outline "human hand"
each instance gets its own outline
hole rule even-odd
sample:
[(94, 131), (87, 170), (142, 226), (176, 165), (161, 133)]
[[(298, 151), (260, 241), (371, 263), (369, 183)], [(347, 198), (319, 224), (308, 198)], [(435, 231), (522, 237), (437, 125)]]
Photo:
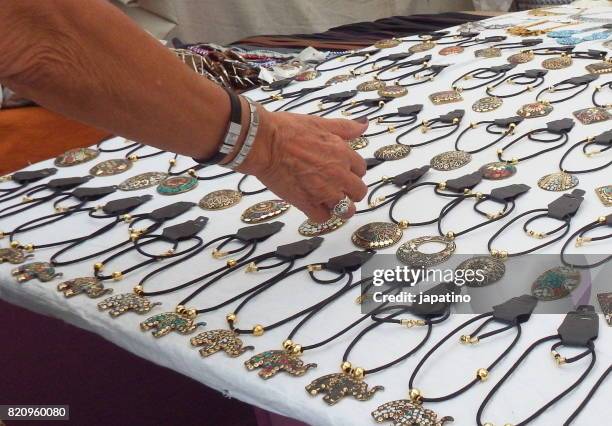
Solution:
[(353, 202), (362, 200), (367, 193), (367, 186), (361, 181), (366, 172), (366, 162), (347, 145), (346, 141), (361, 135), (368, 127), (367, 120), (360, 122), (343, 119), (326, 119), (321, 117), (281, 112), (269, 112), (258, 105), (260, 117), (259, 130), (250, 153), (238, 170), (239, 172), (255, 176), (275, 194), (304, 212), (313, 222), (322, 223), (330, 218), (332, 208), (346, 196), (351, 200), (349, 211), (343, 218), (348, 218), (356, 212)]

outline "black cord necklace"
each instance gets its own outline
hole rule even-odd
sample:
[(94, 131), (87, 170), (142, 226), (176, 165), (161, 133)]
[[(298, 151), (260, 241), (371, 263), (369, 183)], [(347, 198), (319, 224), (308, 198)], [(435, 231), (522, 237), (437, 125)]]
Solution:
[[(370, 50), (351, 51), (346, 54), (340, 56), (336, 56), (325, 60), (316, 65), (314, 69), (321, 72), (325, 72), (337, 70), (357, 65), (367, 61), (371, 56), (375, 55), (381, 51), (381, 49), (368, 49)], [(325, 64), (329, 64), (331, 62), (341, 62), (341, 64), (333, 67), (322, 68)], [(352, 59), (357, 57), (357, 61), (347, 61), (347, 59)]]
[(198, 203), (199, 207), (205, 210), (219, 210), (231, 207), (239, 203), (243, 197), (262, 193), (268, 190), (268, 188), (264, 187), (260, 189), (247, 191), (242, 188), (247, 179), (251, 175), (243, 175), (238, 182), (236, 189), (224, 189), (212, 191), (204, 196)]
[[(415, 67), (420, 67), (415, 70), (413, 70), (410, 74), (406, 73), (401, 76), (406, 76), (418, 74), (426, 70), (429, 66), (429, 61), (431, 61), (432, 57), (431, 55), (426, 55), (420, 58), (406, 60), (402, 61), (398, 61), (391, 66), (378, 69), (375, 77), (374, 76), (375, 81), (387, 82), (388, 81), (396, 80), (398, 78), (396, 76), (388, 77), (383, 77), (384, 72), (393, 72), (410, 68)], [(409, 54), (408, 58), (412, 54)]]
[(612, 81), (603, 84), (595, 87), (595, 89), (592, 95), (592, 102), (594, 106), (599, 108), (610, 109), (612, 106), (612, 104), (608, 103), (606, 104), (602, 104), (597, 101), (597, 94), (607, 87), (608, 89), (612, 89)]
[[(553, 109), (552, 105), (564, 102), (573, 98), (588, 89), (590, 83), (598, 78), (598, 75), (594, 74), (587, 74), (582, 76), (569, 78), (561, 81), (547, 88), (542, 89), (536, 96), (536, 104), (541, 104), (543, 109), (547, 111), (546, 115), (552, 111)], [(544, 99), (544, 94), (551, 93), (565, 92), (579, 88), (579, 89), (564, 97), (552, 100)], [(526, 114), (534, 108), (533, 104), (528, 104), (520, 108), (517, 114), (524, 116), (525, 118), (532, 117), (532, 114), (528, 115)], [(521, 114), (521, 110), (525, 110), (525, 114)]]
[(562, 263), (567, 266), (573, 269), (589, 269), (597, 267), (606, 263), (612, 259), (612, 255), (609, 255), (594, 263), (590, 264), (575, 264), (567, 259), (566, 251), (570, 243), (575, 240), (576, 247), (581, 247), (587, 243), (606, 240), (607, 239), (612, 238), (612, 233), (595, 237), (585, 237), (586, 234), (600, 227), (612, 227), (612, 214), (605, 216), (600, 216), (594, 221), (582, 227), (569, 237), (562, 247), (560, 254)]
[(398, 129), (414, 124), (418, 120), (418, 115), (421, 111), (423, 107), (422, 103), (421, 104), (410, 105), (399, 107), (396, 112), (383, 114), (370, 118), (369, 121), (373, 121), (378, 125), (385, 125), (387, 126), (386, 130), (376, 131), (364, 134), (363, 137), (367, 138), (376, 136), (387, 133), (392, 133)]
[[(425, 62), (420, 68), (398, 75), (384, 79), (380, 78), (376, 79), (380, 81), (387, 81), (394, 80), (394, 85), (379, 89), (379, 94), (382, 94), (388, 91), (396, 91), (398, 97), (407, 94), (408, 88), (434, 81), (437, 76), (450, 65), (448, 64), (441, 64), (431, 65)], [(404, 84), (404, 80), (411, 78), (413, 81)]]
[[(479, 408), (476, 417), (477, 426), (489, 425), (493, 424), (482, 422), (483, 413), (488, 403), (506, 381), (510, 377), (533, 350), (543, 343), (556, 341), (551, 348), (551, 353), (558, 365), (571, 364), (591, 354), (591, 360), (585, 371), (575, 382), (544, 405), (527, 418), (514, 425), (519, 426), (525, 426), (533, 421), (580, 385), (592, 370), (596, 360), (594, 341), (598, 336), (599, 317), (594, 311), (593, 305), (581, 305), (574, 311), (569, 312), (560, 326), (557, 334), (541, 338), (528, 347), (501, 379), (497, 382), (486, 396)], [(557, 350), (560, 346), (567, 346), (586, 349), (581, 353), (571, 358), (564, 358)]]
[(232, 170), (228, 171), (224, 171), (218, 174), (209, 176), (201, 176), (197, 174), (197, 172), (208, 167), (210, 167), (205, 164), (198, 163), (190, 168), (175, 172), (173, 170), (177, 163), (178, 155), (179, 154), (175, 154), (174, 158), (169, 160), (169, 166), (167, 172), (167, 176), (179, 176), (187, 174), (192, 177), (200, 181), (207, 181), (216, 179), (231, 175), (238, 172)]
[[(578, 179), (572, 175), (581, 174), (585, 174), (603, 170), (612, 165), (612, 160), (606, 163), (589, 169), (577, 170), (568, 169), (564, 164), (571, 153), (580, 146), (583, 154), (587, 157), (591, 158), (596, 155), (606, 152), (612, 148), (612, 130), (608, 130), (594, 137), (588, 137), (574, 144), (564, 153), (559, 162), (559, 168), (564, 179), (574, 186), (578, 184)], [(592, 150), (588, 149), (592, 146), (600, 146), (604, 148)]]
[(533, 39), (524, 39), (518, 42), (500, 43), (494, 45), (490, 47), (479, 49), (474, 52), (475, 57), (480, 58), (490, 58), (501, 57), (503, 50), (521, 48), (534, 46), (542, 43), (542, 39), (538, 38)]
[[(365, 75), (376, 72), (377, 74), (398, 66), (404, 61), (411, 57), (414, 54), (411, 52), (401, 52), (390, 54), (361, 63), (349, 71), (352, 76), (358, 76)], [(364, 70), (366, 66), (370, 66), (370, 70)], [(380, 64), (384, 63), (384, 65)]]
[(23, 192), (28, 190), (28, 186), (33, 183), (53, 175), (57, 172), (57, 168), (47, 168), (45, 169), (27, 171), (19, 171), (12, 174), (0, 177), (0, 183), (5, 182), (12, 182), (17, 185), (9, 188), (0, 188), (0, 203), (20, 196)]
[[(437, 413), (423, 407), (423, 403), (430, 403), (446, 401), (461, 395), (479, 383), (487, 380), (491, 371), (509, 354), (519, 341), (522, 331), (522, 324), (528, 321), (537, 303), (537, 299), (528, 295), (523, 295), (509, 300), (499, 305), (494, 306), (492, 311), (474, 317), (464, 322), (436, 343), (421, 359), (411, 374), (409, 381), (409, 398), (385, 403), (372, 412), (373, 418), (380, 423), (387, 421), (394, 422), (394, 424), (412, 424), (417, 421), (421, 424), (436, 424), (440, 425), (455, 420), (449, 416), (438, 419)], [(427, 361), (446, 342), (466, 327), (485, 318), (487, 319), (479, 325), (474, 332), (469, 335), (462, 335), (460, 340), (462, 344), (476, 344), (483, 340), (511, 329), (516, 329), (516, 336), (507, 348), (486, 368), (478, 369), (473, 379), (464, 386), (449, 394), (438, 397), (426, 397), (414, 385), (416, 377)], [(502, 327), (492, 331), (480, 334), (483, 329), (491, 323), (502, 323)]]
[[(455, 150), (468, 153), (469, 154), (475, 154), (483, 151), (495, 145), (508, 136), (513, 135), (517, 126), (523, 121), (523, 118), (519, 116), (514, 116), (506, 118), (490, 120), (485, 120), (470, 124), (470, 126), (460, 132), (455, 141)], [(470, 131), (482, 125), (486, 125), (485, 129), (487, 133), (494, 135), (500, 135), (499, 137), (483, 146), (471, 150), (461, 149), (460, 144), (463, 137)], [(501, 130), (494, 129), (496, 128), (501, 129)]]
[(569, 426), (577, 418), (600, 387), (612, 371), (612, 363), (605, 372), (601, 376), (591, 389), (585, 398), (577, 408), (570, 416), (562, 426)]
[[(191, 209), (196, 204), (191, 202), (178, 202), (154, 210), (147, 213), (142, 213), (134, 215), (126, 214), (119, 215), (118, 220), (131, 225), (128, 229), (129, 234), (129, 238), (118, 243), (93, 253), (87, 254), (80, 257), (66, 260), (58, 260), (59, 257), (79, 247), (96, 236), (103, 235), (108, 229), (102, 228), (97, 233), (76, 240), (53, 254), (50, 259), (50, 263), (55, 266), (64, 266), (77, 263), (100, 256), (125, 246), (136, 240), (141, 236), (153, 232), (163, 226), (166, 222), (179, 216)], [(146, 220), (154, 222), (146, 228), (138, 228), (134, 225)]]
[[(544, 69), (532, 69), (521, 72), (507, 75), (493, 84), (487, 85), (486, 92), (487, 96), (476, 101), (472, 108), (477, 112), (487, 112), (499, 108), (503, 103), (503, 99), (519, 96), (544, 84), (545, 78), (548, 71)], [(514, 93), (497, 94), (493, 91), (502, 85), (515, 85), (524, 88)], [(524, 117), (524, 114), (518, 114), (520, 115)]]
[(279, 101), (286, 100), (286, 102), (277, 107), (274, 111), (281, 111), (291, 107), (292, 105), (309, 95), (329, 87), (329, 85), (326, 84), (317, 86), (301, 88), (301, 89), (290, 92), (279, 91), (278, 93), (271, 95), (260, 102), (264, 105)]
[[(442, 283), (423, 293), (419, 301), (410, 306), (395, 306), (396, 311), (382, 318), (377, 315), (381, 312), (376, 311), (370, 316), (374, 322), (366, 327), (349, 343), (342, 357), (341, 372), (329, 374), (314, 380), (305, 388), (308, 393), (313, 396), (323, 393), (323, 401), (329, 405), (333, 405), (346, 396), (351, 396), (360, 401), (368, 401), (377, 391), (385, 389), (381, 386), (375, 386), (369, 389), (364, 377), (388, 369), (412, 356), (426, 344), (430, 337), (434, 325), (445, 321), (450, 315), (451, 302), (446, 301), (433, 303), (424, 300), (423, 296), (436, 295), (450, 297), (461, 293), (461, 288), (451, 283)], [(427, 327), (427, 331), (423, 339), (406, 353), (391, 361), (379, 366), (368, 369), (360, 367), (354, 367), (352, 363), (348, 361), (351, 352), (362, 337), (379, 326), (386, 323), (397, 324), (409, 327), (422, 326)], [(404, 320), (396, 319), (397, 316), (408, 312), (421, 318), (417, 320)]]
[(550, 47), (545, 47), (533, 49), (527, 49), (515, 54), (509, 56), (507, 59), (508, 62), (515, 65), (522, 64), (529, 62), (535, 58), (535, 56), (550, 56), (559, 54), (566, 55), (572, 52), (574, 46), (554, 46)]
[[(502, 41), (506, 40), (507, 36), (491, 36), (483, 38), (471, 38), (467, 39), (455, 44), (444, 48), (437, 53), (444, 56), (459, 54), (464, 52), (466, 48), (472, 47), (484, 44), (493, 43), (498, 43)], [(437, 45), (445, 45), (451, 43), (445, 42), (438, 42)], [(471, 33), (477, 35), (479, 33)]]
[(314, 115), (325, 116), (333, 112), (342, 108), (346, 102), (350, 100), (356, 96), (358, 92), (355, 90), (349, 90), (351, 91), (346, 91), (319, 96), (292, 105), (283, 109), (285, 111), (290, 111), (296, 108), (318, 101), (318, 110), (307, 113), (309, 115)]
[[(377, 97), (379, 98), (365, 99), (357, 101), (352, 101), (349, 105), (340, 112), (346, 116), (350, 116), (354, 120), (358, 120), (364, 118), (370, 120), (369, 115), (377, 112), (384, 108), (385, 105), (395, 99), (394, 97)], [(357, 115), (357, 117), (353, 116)]]
[[(204, 283), (179, 303), (174, 312), (161, 313), (149, 318), (140, 324), (143, 331), (152, 330), (153, 337), (162, 337), (173, 331), (183, 334), (188, 334), (194, 331), (199, 325), (194, 322), (198, 315), (215, 311), (260, 289), (277, 282), (303, 268), (294, 268), (296, 260), (307, 256), (322, 244), (323, 238), (315, 237), (276, 247), (276, 250), (253, 257), (247, 258), (232, 265), (231, 269), (225, 270)], [(198, 309), (185, 307), (188, 303), (205, 290), (223, 278), (243, 267), (247, 266), (246, 272), (251, 272), (276, 268), (284, 266), (282, 270), (271, 278), (241, 293), (211, 307)], [(188, 287), (210, 276), (210, 273), (176, 286), (170, 290)], [(266, 266), (259, 264), (274, 259), (279, 261)], [(264, 332), (263, 328), (258, 327), (257, 330), (252, 331), (256, 335)]]

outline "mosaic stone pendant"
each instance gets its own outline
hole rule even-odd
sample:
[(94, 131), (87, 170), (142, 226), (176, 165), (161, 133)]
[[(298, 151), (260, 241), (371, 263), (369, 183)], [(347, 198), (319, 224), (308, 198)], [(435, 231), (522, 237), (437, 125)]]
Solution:
[(509, 178), (513, 176), (517, 173), (517, 169), (514, 165), (504, 162), (493, 162), (484, 165), (479, 169), (483, 178), (489, 180), (501, 180)]
[(55, 158), (54, 163), (55, 167), (68, 167), (73, 166), (87, 162), (92, 160), (99, 156), (99, 151), (95, 149), (87, 148), (76, 148), (67, 151)]
[(604, 206), (608, 207), (612, 207), (612, 185), (607, 185), (605, 186), (599, 187), (595, 189), (595, 191), (600, 200)]
[(326, 234), (332, 232), (337, 229), (344, 225), (347, 222), (342, 218), (335, 216), (333, 216), (324, 223), (317, 223), (313, 222), (309, 219), (303, 222), (298, 228), (299, 233), (304, 236), (311, 237)]
[(411, 150), (410, 146), (399, 144), (393, 144), (389, 145), (386, 145), (377, 149), (374, 153), (374, 157), (379, 160), (386, 161), (392, 161), (402, 159), (406, 157), (410, 154)]
[(469, 278), (465, 276), (465, 285), (469, 287), (476, 288), (487, 286), (495, 283), (502, 279), (505, 274), (505, 264), (498, 258), (490, 256), (477, 256), (468, 259), (460, 263), (455, 270), (458, 271), (473, 271)]
[(33, 279), (37, 279), (42, 282), (47, 282), (63, 275), (62, 273), (56, 273), (54, 268), (49, 262), (33, 262), (31, 263), (25, 264), (11, 270), (11, 274), (19, 283), (23, 283)]
[(557, 70), (567, 68), (571, 66), (573, 62), (571, 56), (567, 55), (568, 56), (563, 56), (550, 58), (546, 59), (542, 62), (542, 67), (548, 70)]
[(354, 138), (346, 142), (351, 149), (355, 150), (358, 150), (364, 148), (368, 146), (369, 142), (368, 138), (364, 136), (359, 136), (361, 137)]
[(414, 45), (409, 48), (409, 52), (414, 53), (418, 53), (428, 51), (436, 47), (436, 43), (432, 41), (426, 41)]
[(313, 396), (323, 393), (323, 401), (329, 405), (333, 405), (345, 397), (350, 396), (359, 401), (366, 401), (371, 399), (377, 391), (384, 390), (384, 386), (375, 386), (368, 390), (368, 384), (362, 379), (356, 377), (352, 374), (343, 372), (323, 376), (313, 381), (305, 388), (308, 393)]
[(199, 207), (205, 210), (219, 210), (228, 208), (233, 206), (240, 202), (242, 198), (242, 194), (238, 191), (225, 189), (226, 190), (220, 190), (214, 191), (204, 196), (199, 202)]
[(612, 119), (612, 115), (605, 108), (597, 107), (591, 107), (582, 109), (573, 112), (573, 114), (582, 124), (587, 125), (602, 122), (607, 120)]
[[(454, 241), (443, 236), (436, 236), (424, 236), (412, 239), (401, 245), (399, 247), (396, 253), (397, 258), (403, 263), (408, 265), (414, 268), (423, 267), (427, 268), (444, 262), (449, 259), (456, 250), (456, 245)], [(433, 253), (426, 253), (419, 251), (420, 247), (429, 243), (438, 243), (443, 245), (444, 247), (441, 251)]]
[(313, 80), (319, 77), (322, 74), (318, 71), (313, 69), (311, 70), (307, 70), (302, 72), (298, 74), (294, 77), (294, 80), (299, 82), (304, 81), (308, 81)]
[(501, 98), (493, 96), (488, 96), (490, 97), (485, 97), (480, 99), (473, 103), (472, 108), (473, 111), (483, 113), (489, 112), (497, 109), (503, 104), (503, 100)]
[(152, 330), (152, 335), (157, 338), (165, 336), (173, 331), (184, 335), (188, 335), (201, 326), (205, 326), (207, 323), (195, 323), (193, 318), (173, 312), (168, 312), (155, 315), (140, 323), (140, 327), (142, 331), (147, 331)]
[(300, 355), (284, 350), (269, 350), (253, 356), (243, 364), (250, 371), (260, 369), (258, 376), (263, 379), (268, 379), (274, 376), (279, 372), (283, 371), (293, 376), (303, 376), (309, 369), (316, 368), (318, 364), (312, 363), (306, 364), (300, 359)]
[(553, 106), (549, 105), (539, 102), (535, 102), (526, 104), (517, 110), (518, 115), (524, 118), (537, 118), (549, 115), (553, 110)]
[(327, 80), (325, 84), (326, 85), (328, 86), (348, 81), (354, 78), (352, 75), (348, 74), (341, 74), (334, 76)]
[(97, 177), (100, 177), (116, 175), (124, 172), (128, 170), (132, 167), (132, 161), (125, 159), (110, 159), (101, 162), (92, 167), (89, 171), (90, 174)]
[(587, 65), (585, 68), (589, 73), (594, 74), (600, 75), (605, 74), (612, 73), (612, 64), (611, 62), (601, 61), (603, 62), (599, 62)]
[(408, 90), (405, 86), (393, 85), (391, 86), (386, 86), (382, 88), (377, 91), (378, 95), (382, 97), (393, 98), (397, 98), (405, 96), (408, 92)]
[(59, 283), (57, 287), (58, 291), (62, 292), (66, 298), (68, 298), (83, 294), (91, 298), (98, 298), (104, 295), (112, 293), (114, 289), (105, 288), (103, 283), (97, 277), (81, 277)]
[(488, 47), (490, 48), (485, 48), (476, 50), (474, 53), (476, 58), (490, 58), (501, 57), (502, 53), (501, 49), (492, 47)]
[(512, 64), (521, 64), (529, 62), (533, 59), (535, 55), (532, 51), (526, 51), (517, 53), (510, 55), (507, 59), (507, 61)]
[(362, 226), (353, 233), (351, 239), (354, 245), (364, 249), (380, 249), (392, 246), (401, 240), (403, 233), (399, 226), (394, 223), (388, 222), (373, 222)]
[(23, 250), (16, 248), (0, 248), (0, 264), (7, 262), (13, 264), (18, 264), (23, 263), (27, 259), (33, 257), (33, 254), (27, 252)]
[(414, 403), (409, 400), (395, 400), (381, 405), (375, 410), (371, 414), (374, 419), (377, 423), (392, 422), (394, 426), (442, 426), (446, 423), (455, 421), (453, 417), (447, 416), (440, 418), (433, 410), (424, 408), (422, 405)]
[(612, 291), (607, 293), (603, 293), (597, 294), (597, 298), (603, 314), (608, 324), (608, 325), (612, 326)]
[(378, 90), (385, 88), (386, 86), (385, 82), (377, 80), (373, 80), (369, 81), (363, 82), (357, 85), (356, 89), (361, 92), (377, 91)]
[(197, 178), (189, 176), (172, 176), (163, 180), (157, 187), (157, 192), (162, 195), (177, 195), (191, 190), (195, 188), (198, 184)]
[(143, 296), (140, 296), (134, 293), (126, 293), (124, 294), (119, 294), (105, 299), (97, 304), (99, 311), (107, 311), (111, 317), (115, 318), (127, 312), (133, 312), (141, 315), (150, 312), (153, 307), (161, 305), (160, 301), (153, 303), (149, 299)]
[(389, 39), (387, 39), (379, 40), (374, 43), (374, 47), (379, 49), (383, 49), (392, 48), (398, 46), (401, 42), (400, 40), (393, 38)]
[(146, 172), (131, 177), (125, 180), (118, 185), (118, 189), (125, 191), (131, 191), (143, 189), (155, 186), (161, 183), (165, 179), (168, 177), (167, 173), (161, 172)]
[(448, 171), (458, 169), (466, 165), (471, 162), (472, 157), (469, 153), (462, 151), (449, 151), (437, 155), (432, 158), (430, 162), (430, 166), (434, 169), (440, 171)]
[(439, 51), (438, 53), (443, 56), (454, 55), (462, 53), (465, 49), (461, 46), (447, 46)]
[(245, 210), (241, 215), (241, 220), (244, 222), (253, 224), (267, 221), (284, 213), (292, 206), (283, 200), (277, 199), (272, 200), (268, 200), (257, 203)]
[(436, 105), (440, 105), (459, 102), (463, 101), (463, 97), (462, 97), (460, 92), (455, 90), (447, 90), (433, 93), (429, 95), (429, 99)]
[(539, 179), (537, 183), (540, 188), (548, 191), (559, 192), (574, 188), (579, 184), (578, 178), (573, 175), (567, 173), (561, 172), (556, 172), (544, 176)]
[(581, 279), (580, 272), (568, 267), (563, 266), (550, 269), (539, 276), (532, 285), (531, 292), (533, 296), (542, 301), (551, 301), (561, 299), (567, 297), (573, 290), (579, 286)]
[(254, 346), (243, 346), (243, 342), (234, 331), (222, 329), (211, 330), (200, 333), (190, 339), (191, 346), (202, 348), (198, 351), (202, 357), (206, 357), (223, 350), (229, 357), (237, 357), (249, 350), (253, 350)]

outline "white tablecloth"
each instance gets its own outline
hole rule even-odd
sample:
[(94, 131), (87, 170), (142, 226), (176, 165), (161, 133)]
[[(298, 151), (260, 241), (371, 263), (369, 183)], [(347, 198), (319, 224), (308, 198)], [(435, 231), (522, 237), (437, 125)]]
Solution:
[[(407, 396), (409, 376), (423, 351), (395, 367), (365, 378), (370, 385), (385, 385), (385, 390), (366, 403), (347, 398), (332, 408), (303, 391), (312, 378), (338, 371), (344, 349), (358, 331), (354, 330), (320, 349), (307, 352), (302, 358), (319, 366), (299, 379), (282, 373), (266, 382), (244, 368), (243, 361), (256, 352), (278, 348), (295, 322), (266, 333), (261, 337), (244, 336), (245, 344), (253, 344), (256, 349), (234, 360), (220, 353), (203, 360), (184, 335), (170, 335), (158, 340), (138, 329), (143, 317), (129, 313), (115, 320), (97, 310), (97, 301), (82, 297), (67, 299), (55, 290), (58, 280), (50, 283), (30, 282), (18, 285), (10, 275), (11, 265), (0, 265), (0, 298), (87, 329), (140, 356), (188, 376), (240, 400), (315, 425), (373, 425), (370, 412), (380, 404)], [(575, 379), (586, 365), (586, 361), (558, 368), (545, 347), (538, 349), (494, 399), (484, 418), (496, 424), (521, 421)], [(449, 87), (456, 77), (476, 67), (506, 63), (504, 58), (475, 60), (472, 47), (460, 55), (447, 57), (435, 56), (434, 63), (452, 63), (434, 82), (411, 88), (409, 95), (386, 106), (383, 112), (393, 111), (400, 105), (424, 103), (420, 119), (432, 118), (456, 108), (466, 109), (462, 130), (470, 121), (512, 116), (520, 105), (534, 99), (536, 92), (505, 100), (503, 106), (493, 113), (477, 114), (469, 106), (485, 94), (483, 89), (463, 93), (465, 103), (433, 106), (426, 95)], [(441, 395), (472, 379), (477, 369), (487, 365), (512, 338), (508, 332), (472, 348), (457, 344), (443, 346), (417, 380), (417, 386), (427, 395)], [(458, 425), (474, 424), (476, 410), (482, 398), (527, 346), (538, 338), (555, 333), (563, 317), (559, 314), (540, 314), (523, 327), (523, 337), (509, 356), (492, 372), (490, 380), (449, 401), (428, 406), (443, 415), (452, 415)], [(273, 323), (331, 293), (302, 276), (296, 276), (258, 297), (240, 313), (239, 326)], [(382, 326), (362, 339), (350, 356), (352, 363), (367, 368), (382, 364), (406, 351), (424, 331)], [(527, 183), (533, 189), (518, 201), (518, 212), (544, 206), (560, 194), (541, 190), (535, 183), (544, 174), (556, 171), (563, 149), (518, 165), (519, 173), (503, 182), (484, 181), (476, 188), (484, 192), (507, 183)], [(561, 424), (576, 407), (612, 359), (612, 333), (601, 317), (597, 367), (580, 388), (532, 423), (539, 425)], [(294, 339), (305, 346), (334, 333), (360, 315), (352, 293), (318, 315)], [(323, 246), (299, 264), (317, 262), (353, 250), (349, 235), (358, 227), (369, 222), (387, 219), (386, 209), (352, 218), (344, 227), (326, 236)], [(240, 226), (239, 212), (258, 201), (273, 198), (269, 192), (245, 198), (239, 205), (224, 211), (201, 211), (197, 207), (173, 223), (203, 214), (211, 219), (202, 234), (206, 240), (235, 231)], [(580, 176), (580, 187), (586, 191), (585, 200), (573, 223), (573, 230), (610, 211), (599, 202), (593, 188), (611, 183), (610, 170)], [(272, 275), (265, 271), (249, 274), (238, 271), (190, 303), (199, 307), (212, 305)], [(366, 182), (428, 163), (434, 154), (452, 149), (453, 137), (422, 148), (415, 148), (408, 158), (373, 169), (366, 175)], [(188, 280), (221, 264), (206, 253), (156, 277), (146, 288), (159, 289)], [(536, 276), (554, 264), (555, 256), (542, 257), (542, 267), (505, 277), (499, 285), (473, 293), (475, 301), (484, 296), (526, 293)], [(21, 242), (57, 240), (92, 230), (99, 222), (79, 214), (52, 227), (29, 233)], [(197, 201), (212, 189), (235, 188), (239, 177), (233, 176), (202, 183), (195, 190), (175, 197), (157, 196), (136, 212), (143, 212), (179, 200)], [(547, 118), (527, 120), (518, 127), (518, 134), (540, 127), (549, 120), (571, 117), (571, 112), (591, 105), (592, 88), (570, 101), (557, 106)], [(443, 203), (426, 190), (407, 196), (404, 210), (414, 222), (431, 216)], [(608, 381), (595, 397), (577, 424), (606, 424), (612, 416)], [(301, 238), (296, 229), (305, 217), (294, 208), (278, 219), (287, 224), (281, 233), (261, 244), (260, 253)], [(119, 176), (95, 178), (88, 186), (114, 184), (143, 171), (165, 170), (170, 153), (159, 157), (138, 161), (130, 171)], [(458, 254), (486, 253), (486, 241), (499, 223), (457, 239)], [(495, 147), (475, 155), (471, 164), (451, 172), (430, 171), (429, 180), (440, 181), (476, 170), (480, 165), (496, 160)], [(578, 123), (570, 135), (572, 143), (611, 128), (612, 121), (586, 126)], [(50, 212), (49, 205), (3, 220), (0, 228), (8, 230), (25, 221)], [(547, 86), (571, 76), (584, 74), (586, 61), (577, 60), (571, 69), (548, 72)], [(533, 243), (515, 226), (499, 245), (515, 250)], [(426, 348), (469, 317), (465, 315), (455, 315), (435, 329)], [(117, 227), (111, 233), (88, 242), (88, 252), (125, 237), (126, 227)], [(111, 285), (117, 294), (128, 292), (150, 268), (144, 268)], [(447, 219), (447, 229), (457, 228), (475, 219), (467, 205)], [(59, 269), (66, 279), (91, 275), (91, 261)], [(204, 316), (208, 329), (225, 328), (224, 316), (235, 305)], [(395, 134), (375, 138), (360, 154), (370, 157), (376, 148), (394, 141)], [(162, 297), (163, 306), (154, 312), (170, 311), (190, 290)], [(61, 169), (57, 176), (85, 175), (96, 161), (68, 169)], [(423, 235), (437, 234), (434, 226), (406, 230), (403, 240)], [(134, 253), (119, 260), (109, 269), (117, 270), (141, 260)], [(562, 311), (571, 309), (571, 297), (555, 302), (540, 303), (539, 309), (562, 306)], [(539, 67), (541, 57), (517, 67), (516, 71)], [(334, 91), (353, 88), (363, 78), (332, 87)], [(610, 253), (610, 242), (592, 246), (595, 252)], [(38, 251), (34, 260), (46, 260), (53, 250)], [(587, 42), (576, 47), (601, 49), (601, 42)], [(544, 250), (548, 253), (559, 253), (560, 242)], [(308, 84), (318, 84), (334, 74), (328, 73)], [(50, 160), (31, 166), (30, 170), (53, 164)], [(136, 194), (116, 192), (108, 200)], [(432, 136), (415, 133), (413, 142)], [(181, 158), (178, 165), (188, 167), (190, 160)], [(405, 50), (406, 44), (383, 53)], [(154, 187), (137, 193), (155, 194)], [(609, 80), (611, 75), (602, 75), (599, 84)], [(500, 31), (488, 31), (483, 35), (504, 34)], [(117, 156), (103, 153), (98, 160)], [(519, 14), (507, 17), (510, 21), (525, 15)], [(556, 45), (549, 39), (545, 39), (545, 46)], [(261, 98), (263, 93), (254, 92), (252, 98)], [(394, 254), (396, 246), (383, 251)], [(248, 186), (255, 188), (257, 183), (250, 180)], [(587, 166), (590, 160), (576, 160)], [(596, 304), (593, 294), (589, 302)], [(361, 93), (360, 98), (373, 96)]]

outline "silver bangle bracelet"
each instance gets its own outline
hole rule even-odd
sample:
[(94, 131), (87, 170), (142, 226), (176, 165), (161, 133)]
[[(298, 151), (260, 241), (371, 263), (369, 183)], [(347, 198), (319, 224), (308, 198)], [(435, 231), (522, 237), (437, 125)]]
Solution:
[(224, 167), (234, 170), (242, 164), (250, 152), (258, 131), (259, 123), (259, 115), (257, 109), (257, 105), (250, 99), (246, 98), (248, 102), (250, 110), (250, 122), (246, 138), (240, 150), (233, 160), (223, 166)]

